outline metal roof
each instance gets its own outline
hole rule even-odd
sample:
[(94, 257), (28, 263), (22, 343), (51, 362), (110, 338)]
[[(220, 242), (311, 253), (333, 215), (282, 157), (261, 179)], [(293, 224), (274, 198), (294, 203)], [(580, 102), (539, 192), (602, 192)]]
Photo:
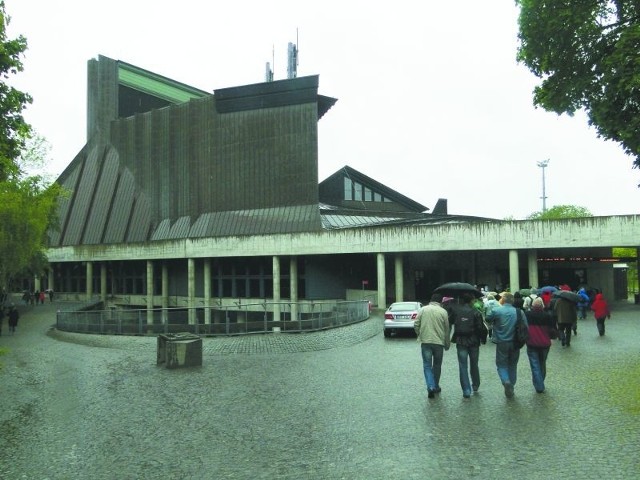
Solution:
[(145, 93), (158, 97), (175, 104), (186, 102), (194, 98), (202, 98), (213, 94), (190, 86), (162, 76), (118, 60), (118, 80), (120, 84)]

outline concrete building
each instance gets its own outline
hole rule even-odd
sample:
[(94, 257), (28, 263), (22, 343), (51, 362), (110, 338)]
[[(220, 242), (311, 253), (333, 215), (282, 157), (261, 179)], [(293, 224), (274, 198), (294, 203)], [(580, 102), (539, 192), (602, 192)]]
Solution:
[(87, 143), (57, 180), (70, 191), (60, 208), (60, 230), (50, 232), (50, 271), (36, 281), (36, 288), (52, 288), (60, 295), (76, 299), (99, 298), (110, 304), (143, 307), (204, 307), (256, 300), (298, 303), (344, 299), (367, 299), (380, 308), (395, 300), (427, 300), (435, 286), (448, 281), (465, 281), (500, 289), (561, 283), (591, 285), (605, 291), (611, 298), (627, 294), (626, 287), (616, 285), (611, 247), (637, 247), (640, 239), (640, 216), (616, 216), (553, 221), (508, 221), (448, 214), (444, 198), (429, 212), (428, 208), (347, 165), (320, 183), (318, 176), (318, 122), (338, 100), (318, 94), (318, 75), (209, 91), (199, 90), (129, 64), (101, 56), (88, 62)]

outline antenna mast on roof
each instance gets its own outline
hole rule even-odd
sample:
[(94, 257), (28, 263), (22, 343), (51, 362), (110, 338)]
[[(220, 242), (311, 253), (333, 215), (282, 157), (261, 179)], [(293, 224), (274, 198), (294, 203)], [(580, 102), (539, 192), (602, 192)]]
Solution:
[(298, 55), (298, 31), (296, 28), (296, 44), (289, 42), (288, 45), (288, 57), (287, 78), (292, 79), (297, 77)]
[[(272, 82), (274, 77), (270, 62), (266, 62), (265, 77), (265, 82)], [(274, 65), (274, 47), (272, 44), (272, 62)]]

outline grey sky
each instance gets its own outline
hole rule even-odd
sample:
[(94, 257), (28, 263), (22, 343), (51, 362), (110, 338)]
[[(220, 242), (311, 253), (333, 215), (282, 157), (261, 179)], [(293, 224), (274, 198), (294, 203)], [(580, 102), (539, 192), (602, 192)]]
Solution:
[(103, 54), (205, 90), (263, 82), (266, 61), (274, 63), (275, 80), (285, 78), (287, 43), (299, 40), (299, 76), (320, 74), (320, 94), (338, 98), (338, 102), (319, 122), (319, 181), (346, 164), (433, 209), (438, 198), (448, 198), (450, 213), (518, 219), (542, 208), (541, 170), (535, 162), (550, 158), (546, 182), (547, 206), (567, 203), (586, 207), (597, 216), (638, 213), (640, 173), (618, 145), (598, 139), (582, 113), (570, 119), (532, 108), (531, 93), (537, 79), (515, 60), (517, 44), (517, 10), (513, 1), (397, 2), (333, 1), (317, 2), (283, 1), (239, 1), (233, 2), (138, 0), (101, 2), (64, 0), (4, 0), (11, 19), (9, 35), (23, 34), (30, 44), (24, 60), (25, 71), (10, 81), (35, 97), (26, 114), (27, 120), (52, 144), (53, 170), (60, 172), (83, 146), (86, 139), (86, 66), (89, 59)]

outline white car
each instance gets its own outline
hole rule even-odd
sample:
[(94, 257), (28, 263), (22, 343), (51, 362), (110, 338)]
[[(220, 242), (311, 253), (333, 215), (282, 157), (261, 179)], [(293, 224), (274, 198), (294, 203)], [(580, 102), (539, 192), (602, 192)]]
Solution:
[(414, 323), (417, 317), (418, 312), (422, 305), (420, 302), (410, 301), (405, 302), (396, 302), (391, 304), (385, 312), (384, 319), (384, 336), (389, 337), (394, 332), (401, 330), (408, 330), (413, 331)]

